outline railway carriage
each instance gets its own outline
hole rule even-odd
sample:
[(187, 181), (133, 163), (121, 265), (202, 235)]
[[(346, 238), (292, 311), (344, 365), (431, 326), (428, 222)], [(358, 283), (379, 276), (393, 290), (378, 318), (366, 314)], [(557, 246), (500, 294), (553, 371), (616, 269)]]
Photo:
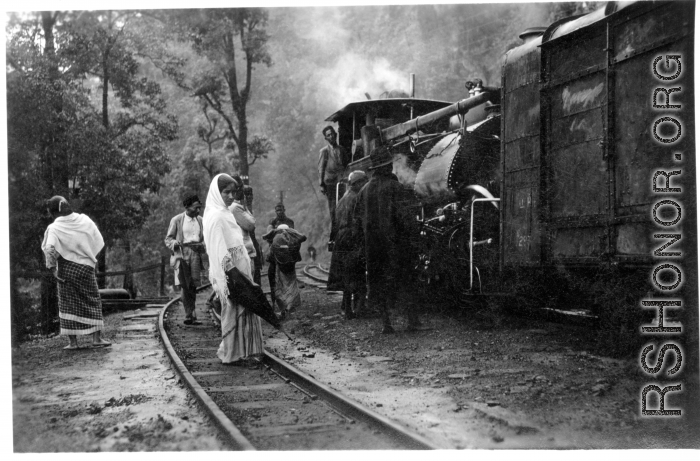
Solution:
[[(653, 292), (652, 269), (659, 259), (653, 252), (668, 240), (654, 238), (654, 234), (665, 233), (653, 220), (652, 211), (661, 194), (655, 192), (655, 171), (680, 171), (695, 178), (694, 117), (684, 117), (684, 135), (670, 148), (654, 139), (654, 123), (669, 111), (653, 105), (671, 102), (655, 100), (655, 88), (679, 87), (684, 110), (680, 115), (692, 114), (694, 5), (690, 2), (609, 2), (605, 7), (587, 15), (560, 20), (523, 45), (506, 53), (502, 75), (501, 220), (500, 278), (520, 279), (531, 287), (545, 285), (550, 288), (541, 291), (539, 301), (545, 304), (548, 297), (553, 297), (552, 307), (577, 304), (599, 319), (611, 338), (617, 333), (634, 337), (647, 316), (639, 306), (642, 297)], [(681, 55), (686, 67), (672, 83), (655, 77), (653, 65), (658, 56)], [(696, 246), (694, 232), (674, 250), (687, 252)], [(661, 137), (670, 138), (675, 129), (671, 122), (657, 126)], [(684, 197), (695, 197), (694, 183), (677, 177), (684, 187)], [(695, 229), (695, 215), (687, 215), (686, 228)], [(666, 221), (676, 210), (661, 209)], [(688, 267), (687, 275), (696, 280), (695, 267)], [(682, 162), (670, 152), (682, 152)]]

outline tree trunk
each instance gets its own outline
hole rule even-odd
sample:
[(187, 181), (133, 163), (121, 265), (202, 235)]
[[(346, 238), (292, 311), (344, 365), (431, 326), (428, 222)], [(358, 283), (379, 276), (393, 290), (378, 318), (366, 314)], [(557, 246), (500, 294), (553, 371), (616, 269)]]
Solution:
[(109, 129), (108, 104), (108, 97), (109, 73), (108, 69), (107, 64), (109, 57), (109, 51), (105, 51), (102, 64), (103, 68), (103, 75), (102, 82), (103, 86), (102, 93), (102, 118), (103, 126), (107, 129)]
[[(55, 89), (59, 90), (56, 85), (60, 75), (55, 53), (55, 40), (53, 31), (56, 21), (56, 16), (49, 11), (45, 11), (41, 13), (42, 23), (42, 27), (45, 41), (44, 50), (44, 56), (47, 57), (50, 64), (49, 69), (49, 79), (54, 85)], [(62, 112), (62, 103), (61, 98), (56, 98), (53, 102), (55, 112)]]
[(248, 147), (247, 142), (248, 132), (246, 111), (244, 106), (238, 113), (239, 127), (239, 141), (238, 146), (239, 150), (240, 170), (240, 175), (247, 186), (249, 182)]
[[(110, 77), (107, 64), (109, 59), (109, 47), (106, 48), (108, 49), (104, 52), (102, 65), (103, 69), (103, 74), (102, 81), (103, 85), (102, 98), (102, 123), (108, 133), (109, 131), (108, 100), (108, 95), (109, 79)], [(102, 251), (99, 252), (97, 256), (97, 272), (105, 273), (107, 270), (106, 262), (107, 246), (106, 244)], [(106, 288), (106, 277), (102, 276), (97, 278), (98, 288), (102, 289)]]
[[(55, 147), (54, 139), (56, 134), (53, 130), (49, 130), (48, 134), (43, 140), (42, 151), (45, 155), (44, 162), (45, 167), (44, 178), (46, 189), (55, 195), (63, 193), (68, 187), (65, 163), (65, 154)], [(58, 305), (56, 285), (54, 277), (42, 277), (41, 282), (41, 301), (42, 327), (44, 334), (49, 334), (55, 329), (58, 316)], [(53, 28), (56, 22), (56, 16), (50, 11), (41, 12), (42, 26), (45, 40), (44, 55), (49, 60), (49, 78), (55, 90), (59, 90), (60, 86), (58, 80), (60, 75), (55, 54), (55, 42)], [(56, 113), (62, 112), (62, 100), (54, 94), (53, 103), (53, 108)]]

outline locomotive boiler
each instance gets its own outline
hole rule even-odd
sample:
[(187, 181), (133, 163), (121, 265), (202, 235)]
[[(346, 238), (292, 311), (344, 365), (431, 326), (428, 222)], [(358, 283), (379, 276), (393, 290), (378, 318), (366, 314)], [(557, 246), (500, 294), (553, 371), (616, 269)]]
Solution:
[[(533, 28), (520, 35), (526, 43), (505, 53), (500, 88), (485, 87), (478, 81), (466, 83), (471, 96), (453, 105), (409, 99), (381, 102), (403, 110), (381, 118), (372, 101), (364, 101), (364, 118), (346, 108), (326, 120), (339, 122), (341, 142), (353, 147), (354, 157), (348, 171), (368, 168), (371, 149), (388, 149), (395, 154), (394, 171), (414, 196), (411, 206), (417, 236), (416, 269), (419, 279), (440, 286), (458, 298), (487, 293), (524, 294), (542, 307), (565, 311), (562, 305), (584, 308), (589, 317), (612, 319), (617, 329), (628, 315), (637, 321), (639, 298), (649, 291), (651, 270), (658, 259), (654, 252), (661, 244), (651, 211), (658, 198), (655, 171), (695, 173), (694, 116), (686, 117), (672, 148), (683, 155), (657, 154), (674, 134), (673, 123), (653, 123), (671, 103), (671, 92), (683, 92), (684, 107), (693, 107), (693, 65), (680, 66), (672, 84), (657, 103), (659, 80), (653, 72), (656, 57), (676, 57), (690, 63), (693, 56), (694, 6), (692, 2), (612, 2), (587, 15), (562, 19), (545, 28)], [(488, 116), (469, 124), (464, 115), (471, 109), (488, 102)], [(695, 231), (675, 247), (677, 252), (695, 248)], [(695, 229), (695, 214), (683, 215), (689, 228)], [(684, 182), (694, 205), (694, 183)], [(696, 277), (696, 267), (691, 264), (686, 273)]]

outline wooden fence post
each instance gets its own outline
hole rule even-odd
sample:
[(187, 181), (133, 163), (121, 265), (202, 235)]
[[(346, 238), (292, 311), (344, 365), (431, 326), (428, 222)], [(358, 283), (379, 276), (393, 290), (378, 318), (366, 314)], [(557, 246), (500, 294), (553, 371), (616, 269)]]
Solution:
[(165, 296), (165, 276), (166, 264), (168, 263), (169, 259), (166, 255), (161, 257), (161, 261), (160, 284), (160, 296)]

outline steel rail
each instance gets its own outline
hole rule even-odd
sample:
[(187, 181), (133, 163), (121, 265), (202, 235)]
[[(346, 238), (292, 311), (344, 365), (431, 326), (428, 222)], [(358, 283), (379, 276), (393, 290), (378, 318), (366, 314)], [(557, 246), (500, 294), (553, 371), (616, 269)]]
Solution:
[[(167, 353), (181, 378), (188, 386), (199, 402), (205, 409), (216, 425), (223, 433), (233, 448), (239, 450), (252, 451), (256, 450), (252, 443), (247, 439), (204, 390), (189, 371), (175, 351), (164, 327), (164, 318), (166, 310), (179, 301), (182, 297), (178, 296), (166, 304), (161, 311), (158, 321), (160, 336)], [(210, 286), (210, 283), (197, 288), (198, 292)]]
[[(409, 449), (426, 450), (443, 448), (436, 445), (385, 417), (354, 401), (284, 361), (267, 350), (264, 350), (264, 355), (259, 361), (284, 380), (304, 393), (314, 400), (318, 398), (327, 403), (331, 409), (345, 418), (353, 419), (364, 423), (376, 430), (388, 435), (394, 440)], [(220, 317), (214, 312), (215, 317), (220, 321)]]
[(312, 275), (309, 271), (310, 268), (317, 268), (321, 271), (323, 272), (323, 270), (317, 265), (308, 265), (303, 268), (303, 272), (305, 276), (309, 277), (310, 279), (324, 283), (325, 283), (329, 282), (328, 281), (326, 277), (325, 279), (315, 275)]
[(328, 404), (335, 410), (344, 416), (366, 423), (374, 429), (382, 432), (409, 449), (427, 450), (432, 449), (441, 449), (426, 439), (409, 431), (393, 421), (363, 406), (324, 384), (265, 350), (262, 361), (274, 370), (308, 392), (317, 396)]

